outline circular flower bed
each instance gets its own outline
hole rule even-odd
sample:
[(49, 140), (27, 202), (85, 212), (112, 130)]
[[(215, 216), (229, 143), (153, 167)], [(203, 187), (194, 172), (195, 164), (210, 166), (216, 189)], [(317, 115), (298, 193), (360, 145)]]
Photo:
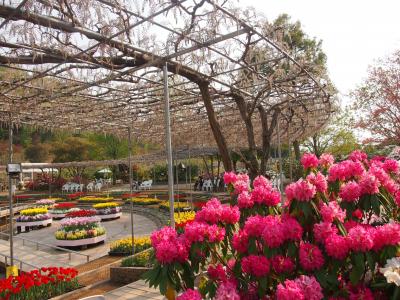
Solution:
[[(130, 237), (118, 240), (111, 243), (110, 248), (109, 254), (112, 255), (123, 255), (123, 256), (132, 254), (132, 241), (131, 237)], [(151, 247), (151, 242), (149, 237), (147, 236), (143, 236), (145, 237), (135, 237), (134, 239), (135, 253), (141, 252), (142, 251)]]
[[(190, 206), (187, 203), (183, 202), (174, 202), (174, 211), (181, 211), (190, 210)], [(160, 203), (159, 207), (160, 209), (169, 210), (170, 205), (169, 201), (165, 201), (161, 203)]]
[(175, 225), (177, 229), (184, 229), (186, 225), (191, 223), (194, 221), (195, 217), (195, 212), (191, 211), (187, 211), (189, 212), (174, 213), (174, 215)]
[(61, 228), (55, 232), (55, 236), (57, 240), (57, 245), (64, 246), (79, 246), (98, 243), (105, 240), (105, 236), (106, 232), (104, 227), (101, 227), (100, 222), (100, 218), (96, 216), (86, 217), (66, 218), (60, 222)]
[(102, 203), (94, 204), (93, 207), (96, 212), (96, 213), (102, 220), (107, 219), (112, 219), (119, 218), (122, 214), (122, 210), (120, 204), (119, 204), (115, 202), (108, 202), (106, 203)]
[(68, 218), (86, 217), (89, 217), (94, 216), (97, 214), (96, 210), (92, 209), (78, 209), (76, 210), (70, 209), (68, 213), (67, 213), (65, 217)]
[(18, 300), (23, 299), (36, 300), (49, 299), (54, 297), (76, 289), (79, 285), (76, 277), (78, 273), (76, 269), (72, 268), (45, 267), (40, 269), (22, 273), (18, 276), (10, 276), (9, 278), (0, 280), (0, 299)]
[(39, 207), (41, 208), (31, 208), (23, 210), (20, 211), (20, 215), (16, 218), (16, 222), (20, 223), (27, 222), (35, 222), (47, 220), (51, 219), (51, 215), (48, 212), (47, 208)]
[[(251, 183), (248, 176), (243, 174), (225, 173), (224, 180), (232, 197), (230, 206), (223, 205), (216, 199), (212, 199), (197, 213), (193, 222), (186, 225), (182, 233), (167, 227), (153, 233), (151, 239), (157, 261), (153, 269), (145, 275), (150, 286), (158, 286), (162, 294), (166, 293), (168, 286), (184, 292), (178, 299), (272, 299), (280, 300), (293, 299), (400, 299), (399, 260), (397, 256), (400, 243), (400, 211), (399, 166), (396, 161), (381, 158), (368, 160), (365, 153), (354, 151), (346, 161), (335, 163), (331, 155), (325, 154), (318, 158), (311, 154), (304, 155), (301, 162), (305, 170), (305, 177), (287, 186), (285, 192), (287, 197), (283, 203), (279, 192), (273, 188), (270, 181), (260, 176)], [(200, 290), (193, 290), (195, 277), (206, 272), (208, 276), (202, 277)]]
[(128, 199), (127, 198), (127, 202), (128, 202), (132, 201), (134, 205), (150, 205), (159, 204), (163, 202), (164, 201), (154, 198), (150, 198), (134, 197), (136, 198)]
[(49, 211), (51, 215), (54, 219), (58, 219), (63, 218), (65, 217), (67, 213), (71, 211), (71, 209), (75, 208), (75, 203), (65, 202), (61, 203), (59, 203), (54, 205), (53, 209)]
[(36, 200), (35, 205), (38, 207), (45, 207), (49, 209), (53, 208), (54, 204), (55, 206), (55, 201), (52, 199), (42, 199), (37, 201)]
[(82, 197), (77, 201), (84, 203), (101, 203), (113, 201), (114, 198), (112, 197), (105, 197), (89, 196), (85, 196), (87, 197)]

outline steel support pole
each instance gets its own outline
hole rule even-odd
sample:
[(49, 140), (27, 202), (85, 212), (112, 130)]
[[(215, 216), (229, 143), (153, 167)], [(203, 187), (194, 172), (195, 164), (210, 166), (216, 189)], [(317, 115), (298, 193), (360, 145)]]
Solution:
[(280, 181), (279, 185), (281, 193), (282, 195), (283, 191), (283, 181), (282, 174), (283, 176), (282, 167), (282, 158), (281, 147), (280, 130), (280, 118), (278, 114), (277, 127), (277, 136), (278, 148), (279, 166), (279, 173)]
[(163, 70), (165, 107), (164, 112), (165, 125), (166, 139), (167, 161), (168, 167), (168, 188), (170, 208), (170, 226), (175, 229), (174, 210), (174, 187), (173, 172), (172, 149), (171, 135), (170, 114), (169, 96), (168, 81), (168, 74), (167, 63), (164, 64)]
[(187, 166), (189, 174), (189, 181), (190, 197), (191, 209), (194, 210), (193, 201), (193, 197), (192, 180), (192, 175), (191, 158), (191, 152), (190, 143), (188, 146), (189, 157), (188, 166)]
[(132, 184), (133, 184), (132, 164), (131, 151), (132, 153), (131, 133), (131, 129), (132, 128), (128, 127), (128, 148), (129, 154), (128, 158), (129, 172), (129, 182), (130, 200), (130, 221), (131, 229), (132, 249), (132, 255), (136, 254), (135, 253), (134, 238), (134, 225), (133, 206), (133, 200), (132, 196), (133, 190)]
[[(14, 264), (13, 233), (13, 219), (14, 215), (13, 210), (13, 181), (10, 175), (9, 176), (9, 217), (10, 221), (9, 230), (9, 235), (10, 257), (10, 265), (13, 266)], [(9, 163), (12, 163), (13, 161), (13, 124), (11, 120), (11, 116), (10, 114), (9, 133)]]
[(291, 130), (291, 123), (289, 120), (288, 127), (288, 148), (289, 166), (289, 173), (290, 181), (292, 181), (293, 176), (292, 159), (292, 154), (291, 147), (292, 149), (291, 140), (290, 132)]

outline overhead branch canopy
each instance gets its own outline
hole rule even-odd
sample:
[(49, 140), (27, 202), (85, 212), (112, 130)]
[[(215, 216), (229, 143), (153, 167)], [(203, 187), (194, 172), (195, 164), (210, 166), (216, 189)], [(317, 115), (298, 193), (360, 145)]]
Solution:
[[(213, 0), (130, 0), (8, 0), (0, 3), (0, 119), (5, 123), (13, 122), (16, 126), (24, 124), (45, 128), (103, 132), (126, 136), (126, 129), (130, 126), (135, 137), (144, 141), (164, 144), (164, 107), (162, 67), (168, 65), (173, 145), (177, 146), (191, 144), (202, 147), (242, 147), (248, 136), (247, 125), (251, 123), (254, 134), (250, 142), (260, 148), (263, 142), (263, 122), (271, 118), (280, 123), (281, 132), (287, 132), (288, 128), (293, 139), (300, 139), (310, 135), (326, 123), (333, 109), (332, 99), (327, 89), (328, 81), (319, 70), (311, 69), (307, 62), (290, 55), (284, 38), (263, 18), (254, 11), (232, 7), (227, 1)], [(263, 111), (263, 120), (253, 111)], [(271, 130), (270, 139), (276, 139), (276, 134)], [(280, 117), (276, 120), (277, 110)]]

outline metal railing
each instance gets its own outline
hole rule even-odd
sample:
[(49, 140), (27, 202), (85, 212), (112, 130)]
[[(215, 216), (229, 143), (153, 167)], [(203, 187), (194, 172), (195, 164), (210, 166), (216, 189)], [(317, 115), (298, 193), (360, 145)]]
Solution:
[[(29, 205), (25, 203), (17, 203), (13, 204), (13, 207), (16, 208), (22, 207), (26, 208), (24, 207), (29, 207)], [(1, 207), (0, 208), (0, 215), (1, 213), (1, 212), (9, 210), (9, 206), (3, 206)]]
[[(36, 241), (31, 240), (27, 238), (17, 236), (13, 236), (14, 239), (18, 239), (22, 240), (23, 247), (24, 245), (25, 247), (25, 243), (28, 242), (32, 243), (36, 245), (36, 250), (40, 250), (40, 246), (48, 247), (49, 248), (58, 250), (63, 251), (68, 253), (68, 257), (70, 262), (72, 258), (72, 254), (74, 254), (86, 257), (86, 261), (89, 262), (90, 260), (90, 255), (84, 254), (77, 251), (72, 250), (44, 243)], [(9, 237), (9, 234), (4, 233), (0, 232), (0, 236), (4, 236)]]
[[(34, 268), (35, 269), (40, 269), (40, 267), (33, 265), (29, 263), (27, 263), (19, 259), (14, 257), (13, 260), (19, 263), (20, 267), (19, 270), (23, 271), (23, 265), (26, 265)], [(11, 257), (8, 255), (0, 253), (0, 255), (4, 257), (5, 268), (6, 267), (8, 266), (8, 258), (11, 262)]]

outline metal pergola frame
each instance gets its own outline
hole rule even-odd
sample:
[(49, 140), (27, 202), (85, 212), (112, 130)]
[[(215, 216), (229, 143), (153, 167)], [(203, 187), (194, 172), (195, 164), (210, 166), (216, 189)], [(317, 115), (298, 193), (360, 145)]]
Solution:
[[(280, 133), (288, 133), (288, 140), (300, 139), (308, 136), (324, 126), (334, 109), (332, 98), (327, 90), (328, 80), (323, 72), (314, 72), (305, 64), (292, 56), (281, 39), (269, 32), (264, 20), (249, 10), (238, 10), (222, 0), (134, 0), (130, 1), (116, 0), (2, 0), (0, 4), (0, 77), (0, 121), (11, 128), (26, 125), (54, 130), (93, 131), (128, 137), (131, 145), (131, 135), (143, 141), (166, 145), (168, 163), (169, 193), (171, 204), (171, 225), (174, 225), (173, 200), (172, 145), (176, 148), (185, 145), (216, 148), (216, 140), (204, 94), (205, 87), (220, 131), (231, 147), (242, 147), (246, 131), (234, 99), (234, 94), (240, 94), (250, 107), (262, 106), (269, 117), (279, 107), (278, 128), (270, 138), (280, 146)], [(262, 127), (258, 117), (252, 115), (256, 143), (260, 145), (262, 138)], [(133, 162), (129, 150), (129, 166)]]

